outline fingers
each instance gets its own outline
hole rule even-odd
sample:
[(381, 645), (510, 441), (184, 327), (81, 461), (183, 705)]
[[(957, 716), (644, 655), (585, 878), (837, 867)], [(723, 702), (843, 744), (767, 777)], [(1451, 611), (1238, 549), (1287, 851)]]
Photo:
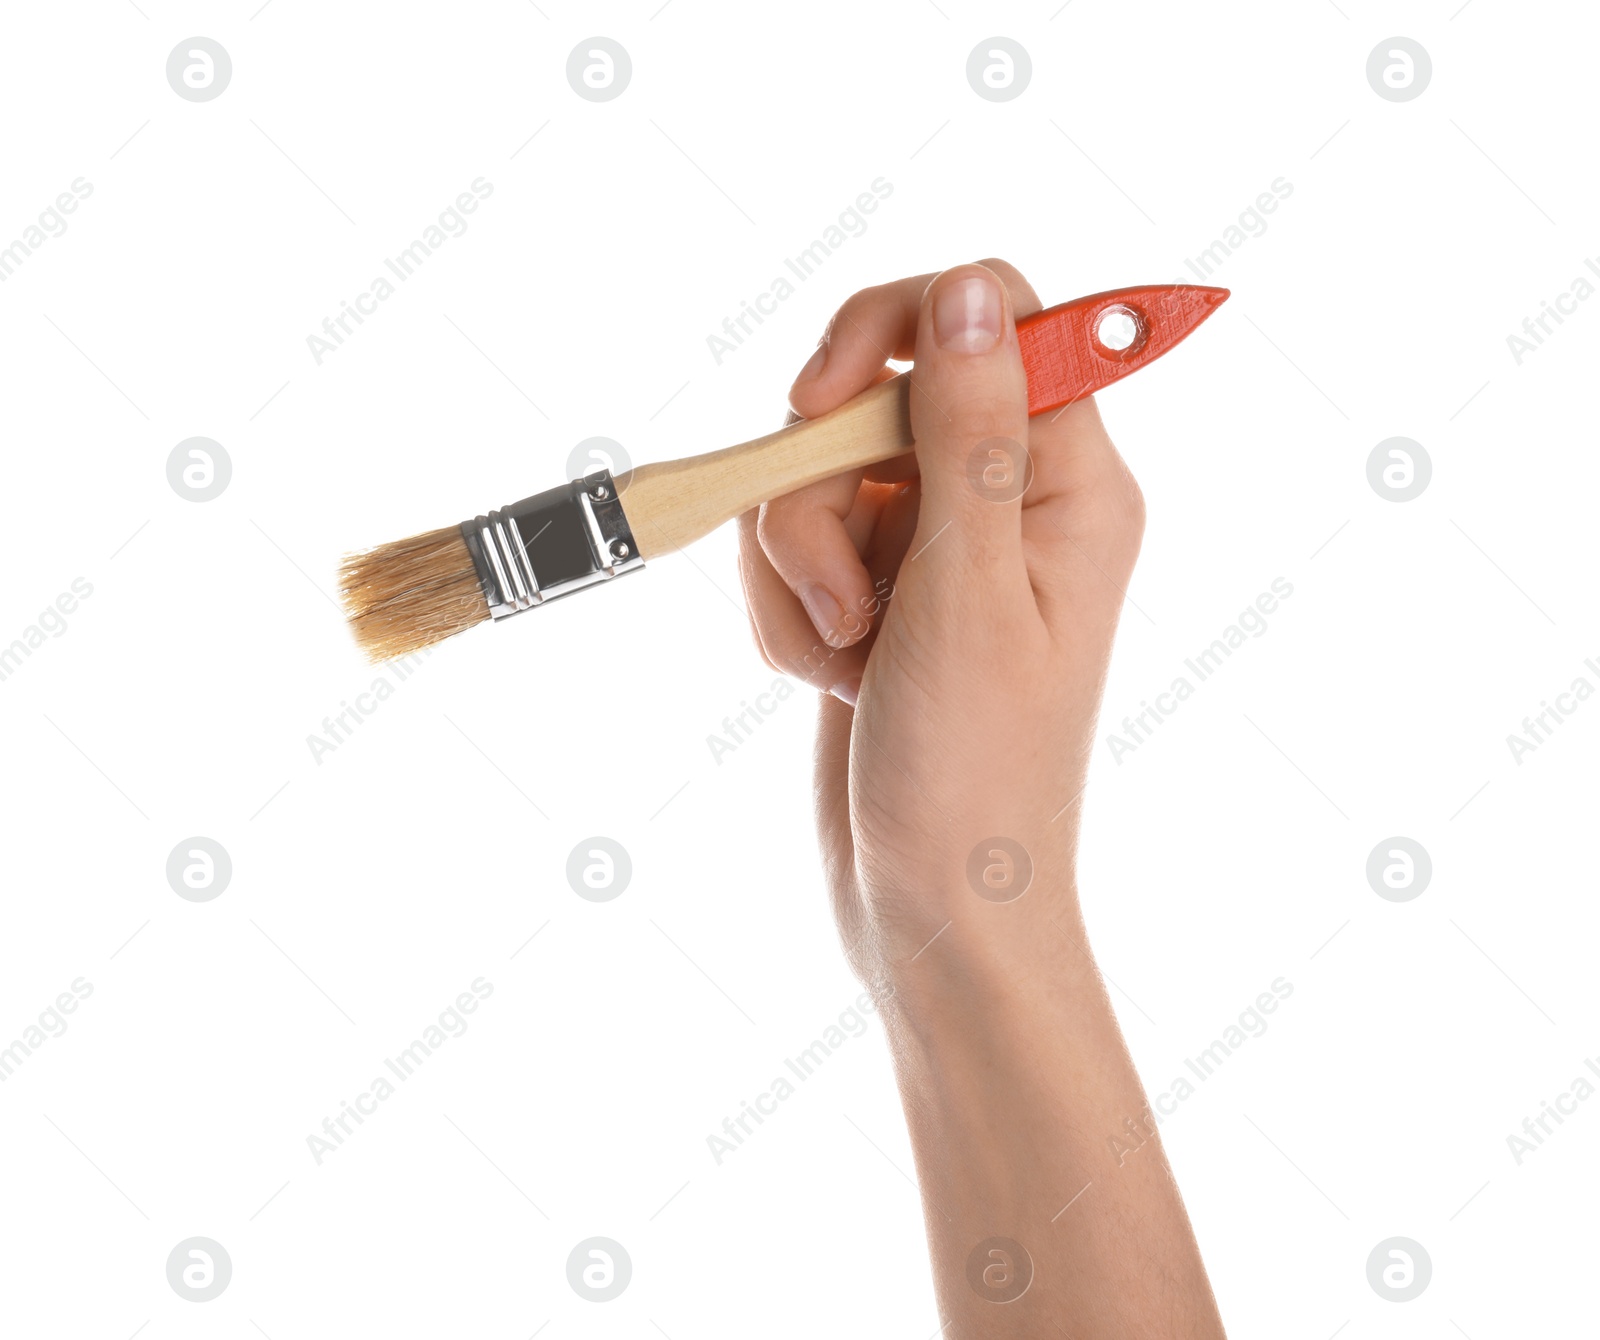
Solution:
[[(1025, 557), (1043, 606), (1043, 589), (1075, 583), (1087, 565), (1104, 573), (1099, 582), (1119, 592), (1136, 559), (1143, 531), (1145, 505), (1136, 481), (1107, 434), (1092, 396), (1029, 420), (1028, 450), (1032, 473), (1025, 498), (1022, 525)], [(1012, 298), (1017, 318), (1040, 311), (1042, 304), (1020, 273), (1003, 260), (987, 260), (980, 263), (999, 274)]]
[(1041, 415), (1031, 421), (1030, 449), (1034, 458), (1035, 478), (1028, 497), (1031, 507), (1059, 504), (1057, 511), (1073, 518), (1075, 524), (1097, 534), (1107, 525), (1120, 527), (1120, 503), (1130, 502), (1137, 490), (1128, 467), (1112, 443), (1092, 397), (1072, 403), (1060, 410)]
[(840, 645), (830, 645), (819, 632), (802, 602), (770, 561), (759, 539), (759, 509), (754, 509), (740, 517), (740, 573), (755, 638), (767, 663), (779, 672), (792, 675), (853, 705), (865, 667), (867, 651), (856, 636)]
[(910, 573), (904, 574), (904, 593), (930, 582), (948, 594), (962, 587), (987, 588), (1000, 576), (1026, 580), (1022, 556), (1020, 514), (1027, 477), (1028, 414), (1026, 380), (1016, 339), (1013, 304), (997, 274), (983, 266), (967, 265), (942, 273), (929, 286), (920, 307), (910, 409), (923, 496)]
[(1042, 310), (1043, 305), (1034, 289), (1015, 267), (1008, 262), (997, 258), (986, 258), (976, 263), (999, 276), (1012, 300), (1014, 317), (1019, 320)]
[(860, 291), (845, 302), (831, 320), (817, 348), (791, 387), (790, 404), (801, 417), (814, 418), (833, 409), (872, 384), (889, 359), (907, 359), (912, 355), (919, 302), (932, 275), (921, 275)]
[[(853, 706), (867, 660), (862, 642), (882, 605), (862, 556), (886, 494), (874, 489), (862, 490), (863, 471), (833, 478), (769, 502), (740, 518), (741, 564), (750, 618), (765, 659), (778, 670), (798, 676)], [(791, 391), (792, 420), (825, 414), (890, 374), (883, 365), (891, 356), (907, 357), (926, 275), (859, 292), (840, 309)]]
[(805, 609), (815, 632), (828, 646), (843, 647), (859, 640), (871, 624), (861, 613), (871, 607), (871, 581), (862, 560), (857, 535), (864, 541), (863, 517), (857, 517), (856, 535), (847, 527), (860, 501), (861, 472), (856, 471), (827, 480), (764, 504), (758, 510), (757, 535), (768, 560)]
[(1031, 422), (1030, 450), (1036, 475), (1023, 516), (1024, 555), (1040, 613), (1057, 641), (1078, 641), (1088, 629), (1117, 619), (1141, 545), (1145, 518), (1144, 499), (1134, 477), (1108, 436), (1092, 398), (1074, 403), (1056, 415), (1042, 415)]
[[(866, 646), (911, 538), (918, 511), (918, 491), (863, 483), (863, 472), (854, 472), (774, 500), (740, 519), (741, 569), (753, 628), (767, 662), (853, 703), (866, 660)], [(888, 359), (923, 358), (917, 342), (931, 276), (920, 275), (858, 292), (840, 308), (790, 392), (793, 417), (815, 417), (830, 411), (891, 373), (884, 367)], [(1010, 361), (1015, 362), (1014, 314), (1039, 310), (1038, 297), (1013, 266), (994, 260), (992, 267), (971, 267), (1002, 283), (1011, 296), (1002, 300)], [(870, 471), (870, 479), (903, 479), (914, 473), (914, 466)], [(1010, 439), (1025, 440), (1023, 429), (1010, 424)]]
[[(869, 634), (882, 603), (874, 591), (876, 578), (863, 561), (879, 512), (890, 491), (862, 487), (863, 472), (856, 470), (770, 501), (741, 518), (741, 545), (748, 607), (757, 638), (769, 663), (853, 704), (866, 659), (866, 648), (856, 646)], [(866, 371), (867, 385), (890, 374), (880, 366)]]
[[(838, 406), (868, 386), (889, 359), (911, 359), (915, 350), (917, 321), (925, 292), (935, 275), (924, 274), (861, 290), (848, 299), (833, 316), (820, 342), (790, 390), (790, 404), (801, 417), (814, 418)], [(1041, 309), (1039, 297), (1018, 270), (1003, 260), (991, 259), (979, 263), (998, 275), (1011, 296), (1015, 317), (1027, 316)]]

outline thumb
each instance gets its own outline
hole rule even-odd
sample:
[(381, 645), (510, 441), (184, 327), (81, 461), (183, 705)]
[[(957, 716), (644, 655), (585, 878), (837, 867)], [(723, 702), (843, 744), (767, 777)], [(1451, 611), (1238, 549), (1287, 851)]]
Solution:
[(1016, 337), (1011, 301), (997, 274), (978, 264), (944, 271), (931, 282), (922, 300), (911, 381), (910, 414), (921, 481), (920, 521), (901, 575), (915, 586), (926, 582), (944, 590), (993, 591), (997, 578), (1026, 577), (1021, 538), (1021, 497), (1032, 477), (1026, 446), (1028, 430), (1027, 385)]

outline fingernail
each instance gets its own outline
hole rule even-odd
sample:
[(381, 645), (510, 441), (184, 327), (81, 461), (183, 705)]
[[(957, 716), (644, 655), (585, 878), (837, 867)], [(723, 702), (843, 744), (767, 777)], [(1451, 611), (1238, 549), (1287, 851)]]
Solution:
[(825, 641), (830, 641), (837, 636), (842, 607), (832, 594), (819, 584), (809, 583), (800, 587), (797, 594), (817, 630)]
[(862, 679), (858, 676), (841, 682), (833, 686), (830, 692), (852, 708), (856, 706)]
[(1003, 303), (997, 283), (989, 276), (975, 275), (946, 284), (936, 296), (933, 306), (934, 333), (939, 347), (956, 352), (981, 353), (992, 349), (1000, 338), (1003, 318)]
[(820, 342), (815, 351), (803, 367), (795, 382), (804, 382), (820, 376), (826, 362), (828, 349), (827, 340)]

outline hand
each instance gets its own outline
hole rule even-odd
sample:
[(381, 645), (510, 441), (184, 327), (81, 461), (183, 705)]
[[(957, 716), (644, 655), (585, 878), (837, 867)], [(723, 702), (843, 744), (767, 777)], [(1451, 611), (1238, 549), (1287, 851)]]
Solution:
[[(1156, 1335), (1220, 1340), (1223, 1331), (1192, 1232), (1083, 931), (1073, 870), (1080, 799), (1114, 630), (1143, 532), (1142, 496), (1088, 401), (1031, 421), (1013, 321), (1041, 304), (1012, 267), (991, 261), (863, 291), (844, 304), (790, 394), (797, 415), (824, 414), (886, 375), (885, 359), (915, 356), (910, 399), (916, 461), (908, 476), (847, 474), (766, 504), (741, 520), (742, 571), (757, 638), (769, 663), (823, 687), (817, 754), (817, 813), (827, 874), (848, 955), (881, 1002), (917, 1163), (945, 1337)], [(1142, 1131), (1133, 1160), (1119, 1138)]]
[(846, 949), (858, 973), (872, 986), (898, 987), (906, 965), (920, 955), (925, 981), (939, 976), (930, 959), (973, 973), (1049, 934), (1044, 922), (1075, 911), (1074, 859), (1079, 805), (1112, 639), (1143, 531), (1143, 497), (1088, 399), (1030, 421), (1014, 322), (1042, 305), (1015, 268), (994, 260), (863, 290), (844, 303), (790, 393), (795, 415), (815, 418), (891, 374), (885, 360), (914, 357), (911, 398), (916, 464), (844, 475), (770, 502), (741, 519), (741, 570), (756, 637), (768, 664), (824, 688), (817, 748), (817, 813), (825, 865)]

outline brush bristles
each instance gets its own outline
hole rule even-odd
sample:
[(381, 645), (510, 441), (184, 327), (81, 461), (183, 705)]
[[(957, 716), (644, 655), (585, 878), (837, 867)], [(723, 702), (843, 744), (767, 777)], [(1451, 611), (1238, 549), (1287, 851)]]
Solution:
[(421, 534), (345, 557), (340, 570), (341, 596), (351, 628), (359, 645), (374, 664), (422, 650), (491, 617), (471, 555), (457, 526)]

